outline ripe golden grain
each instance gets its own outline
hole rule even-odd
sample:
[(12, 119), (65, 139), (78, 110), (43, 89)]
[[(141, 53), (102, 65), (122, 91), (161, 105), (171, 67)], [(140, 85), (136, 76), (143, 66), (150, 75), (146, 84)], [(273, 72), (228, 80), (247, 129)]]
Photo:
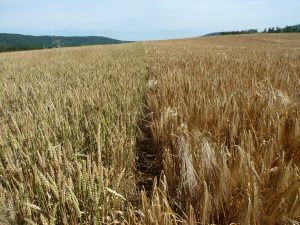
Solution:
[[(153, 115), (151, 127), (155, 143), (160, 146), (167, 183), (170, 190), (190, 190), (180, 192), (177, 200), (175, 191), (168, 193), (169, 199), (175, 199), (186, 221), (198, 221), (204, 224), (273, 224), (278, 223), (287, 224), (300, 219), (298, 212), (289, 209), (292, 204), (300, 205), (299, 196), (300, 185), (298, 183), (300, 176), (292, 168), (299, 169), (300, 161), (299, 121), (300, 113), (296, 97), (299, 92), (300, 56), (299, 34), (290, 35), (262, 35), (211, 37), (145, 43), (151, 81), (156, 80), (156, 90), (146, 89), (147, 104)], [(175, 109), (179, 119), (167, 117), (166, 109)], [(183, 135), (180, 131), (181, 124), (186, 124), (187, 128)], [(295, 194), (292, 200), (286, 192)]]
[[(130, 45), (86, 47), (10, 53), (0, 55), (1, 66), (0, 75), (0, 100), (1, 104), (0, 117), (0, 183), (4, 185), (0, 208), (5, 208), (7, 202), (13, 202), (13, 207), (17, 212), (14, 223), (22, 224), (28, 221), (39, 224), (50, 218), (49, 223), (64, 224), (87, 224), (104, 222), (104, 218), (117, 211), (127, 211), (125, 198), (135, 195), (135, 179), (132, 175), (135, 168), (134, 146), (136, 121), (141, 110), (146, 72), (145, 67), (144, 47), (139, 43)], [(29, 212), (23, 202), (29, 202), (44, 210), (48, 216), (41, 215), (37, 210)], [(124, 198), (115, 198), (115, 193), (120, 193)], [(95, 217), (99, 212), (99, 207), (103, 208), (101, 216)], [(116, 192), (108, 192), (106, 188), (110, 188)], [(111, 218), (120, 218), (120, 214)]]
[[(300, 83), (300, 39), (298, 34), (258, 35), (213, 37), (128, 44), (116, 46), (101, 46), (58, 49), (0, 54), (0, 224), (107, 224), (112, 223), (147, 224), (297, 224), (300, 219), (300, 176), (299, 172), (300, 158)], [(139, 192), (136, 187), (138, 183), (135, 142), (137, 137), (148, 138), (137, 124), (145, 107), (147, 110), (147, 120), (145, 126), (149, 127), (150, 136), (157, 147), (163, 169), (161, 176), (156, 178), (150, 196), (144, 191)]]

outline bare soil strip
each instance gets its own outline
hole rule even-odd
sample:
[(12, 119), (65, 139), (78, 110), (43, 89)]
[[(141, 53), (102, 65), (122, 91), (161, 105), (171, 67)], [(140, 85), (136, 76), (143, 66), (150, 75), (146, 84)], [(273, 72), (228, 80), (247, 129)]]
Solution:
[(162, 170), (162, 158), (159, 150), (159, 146), (155, 145), (152, 134), (151, 129), (152, 113), (145, 105), (143, 115), (138, 124), (139, 134), (136, 141), (136, 146), (137, 168), (138, 181), (137, 184), (138, 190), (144, 190), (149, 198), (152, 193), (153, 183), (156, 177), (158, 181), (158, 179), (161, 174)]

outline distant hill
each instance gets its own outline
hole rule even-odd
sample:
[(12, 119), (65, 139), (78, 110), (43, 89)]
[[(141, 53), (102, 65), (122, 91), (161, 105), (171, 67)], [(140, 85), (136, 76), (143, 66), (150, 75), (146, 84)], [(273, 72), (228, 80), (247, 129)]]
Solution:
[(210, 33), (203, 36), (217, 36), (221, 34), (221, 32), (213, 32), (215, 33)]
[(36, 36), (26, 35), (14, 34), (0, 33), (0, 52), (7, 51), (25, 50), (34, 49), (50, 48), (57, 47), (67, 47), (76, 46), (93, 45), (116, 44), (124, 43), (127, 41), (122, 41), (110, 38), (98, 36), (73, 36), (69, 37), (61, 36)]

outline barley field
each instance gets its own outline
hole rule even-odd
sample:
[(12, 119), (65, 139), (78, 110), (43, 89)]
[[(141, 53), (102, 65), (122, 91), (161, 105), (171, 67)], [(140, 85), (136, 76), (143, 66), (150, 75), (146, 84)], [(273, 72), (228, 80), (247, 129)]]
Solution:
[(257, 224), (300, 224), (300, 34), (260, 34), (229, 36), (209, 37), (103, 46), (68, 48), (0, 54), (0, 224), (217, 224)]

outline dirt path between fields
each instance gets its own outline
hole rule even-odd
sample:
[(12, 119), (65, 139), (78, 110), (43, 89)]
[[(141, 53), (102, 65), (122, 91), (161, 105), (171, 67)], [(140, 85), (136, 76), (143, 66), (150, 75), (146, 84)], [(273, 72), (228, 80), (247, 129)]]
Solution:
[(159, 152), (158, 146), (155, 145), (153, 139), (150, 126), (151, 116), (151, 112), (144, 113), (144, 118), (140, 120), (139, 128), (140, 134), (136, 141), (137, 159), (137, 167), (139, 180), (137, 184), (140, 191), (141, 190), (145, 190), (148, 197), (150, 197), (152, 192), (153, 182), (156, 177), (158, 180), (162, 170), (162, 166), (161, 159)]
[[(145, 95), (144, 99), (145, 106), (144, 106), (142, 115), (138, 122), (138, 134), (136, 142), (136, 159), (138, 180), (137, 184), (138, 190), (145, 190), (148, 197), (151, 197), (153, 185), (155, 178), (159, 179), (160, 174), (161, 176), (162, 168), (162, 158), (160, 152), (159, 146), (155, 145), (152, 134), (151, 129), (151, 124), (153, 120), (153, 113), (149, 108), (146, 101), (147, 89), (145, 87)], [(149, 70), (148, 69), (147, 80), (148, 80), (150, 76)]]

